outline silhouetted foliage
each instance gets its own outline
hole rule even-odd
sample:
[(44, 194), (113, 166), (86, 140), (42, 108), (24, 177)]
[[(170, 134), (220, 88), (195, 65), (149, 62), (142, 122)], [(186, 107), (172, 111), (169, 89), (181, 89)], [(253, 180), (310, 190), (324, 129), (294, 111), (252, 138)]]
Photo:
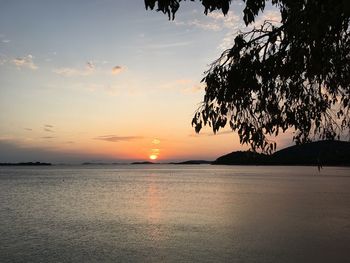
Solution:
[[(295, 130), (295, 143), (304, 143), (317, 136), (322, 139), (336, 139), (343, 133), (349, 134), (350, 126), (349, 108), (350, 104), (350, 37), (349, 32), (350, 0), (273, 0), (269, 2), (281, 12), (281, 22), (267, 21), (248, 32), (242, 32), (237, 35), (231, 48), (223, 52), (220, 58), (212, 64), (202, 81), (206, 84), (204, 100), (200, 108), (196, 111), (192, 124), (198, 133), (204, 125), (210, 125), (215, 133), (228, 124), (233, 131), (237, 131), (242, 144), (249, 144), (253, 150), (260, 149), (267, 153), (275, 150), (276, 144), (270, 141), (269, 137), (291, 128)], [(245, 0), (243, 18), (246, 25), (251, 24), (264, 10), (267, 0)], [(154, 9), (157, 4), (157, 10), (168, 14), (173, 20), (182, 0), (145, 0), (146, 8)], [(232, 0), (200, 0), (205, 9), (205, 14), (214, 10), (220, 10), (227, 15)]]

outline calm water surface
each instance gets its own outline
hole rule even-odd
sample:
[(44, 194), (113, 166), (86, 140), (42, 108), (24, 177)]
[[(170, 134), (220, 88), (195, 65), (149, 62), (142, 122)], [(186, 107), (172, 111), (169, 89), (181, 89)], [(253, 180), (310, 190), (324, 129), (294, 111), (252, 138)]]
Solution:
[(325, 168), (319, 173), (316, 167), (275, 167), (151, 165), (115, 166), (102, 166), (4, 167), (0, 168), (0, 262), (350, 262), (350, 168)]

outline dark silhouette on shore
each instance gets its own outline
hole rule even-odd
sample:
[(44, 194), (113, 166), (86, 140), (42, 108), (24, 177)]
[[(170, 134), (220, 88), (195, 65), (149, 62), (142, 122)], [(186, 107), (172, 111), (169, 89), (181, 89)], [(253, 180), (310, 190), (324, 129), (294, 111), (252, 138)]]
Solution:
[(153, 162), (147, 161), (141, 161), (139, 162), (134, 162), (130, 163), (133, 165), (138, 164), (147, 164), (145, 165), (152, 164), (158, 164)]
[(240, 165), (299, 165), (328, 166), (350, 166), (350, 142), (338, 141), (320, 141), (292, 146), (278, 151), (271, 155), (249, 151), (236, 151), (220, 157), (213, 162), (213, 164)]
[(197, 164), (195, 165), (204, 164), (211, 164), (212, 162), (213, 161), (201, 160), (187, 160), (189, 161), (176, 162), (172, 162), (168, 164), (183, 164), (181, 165), (185, 164), (183, 165), (189, 164), (187, 165)]

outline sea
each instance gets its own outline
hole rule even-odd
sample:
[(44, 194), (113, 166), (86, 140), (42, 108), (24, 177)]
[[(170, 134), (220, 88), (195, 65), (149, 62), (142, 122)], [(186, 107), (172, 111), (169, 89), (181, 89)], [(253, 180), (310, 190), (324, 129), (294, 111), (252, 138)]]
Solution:
[(308, 262), (350, 262), (350, 167), (324, 167), (319, 171), (317, 167), (275, 166), (161, 165), (153, 165), (57, 165), (41, 167), (0, 167), (0, 262), (216, 262)]

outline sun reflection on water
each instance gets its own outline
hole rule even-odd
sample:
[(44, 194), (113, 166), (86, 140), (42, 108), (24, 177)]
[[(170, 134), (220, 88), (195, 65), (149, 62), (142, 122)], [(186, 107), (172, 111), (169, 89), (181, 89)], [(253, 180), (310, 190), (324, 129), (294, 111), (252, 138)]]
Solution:
[(162, 218), (162, 203), (161, 201), (159, 189), (156, 182), (154, 180), (155, 175), (150, 173), (150, 177), (147, 192), (147, 207), (148, 205), (147, 214), (147, 219), (149, 223), (149, 235), (152, 240), (156, 241), (160, 241), (162, 238), (161, 224)]

